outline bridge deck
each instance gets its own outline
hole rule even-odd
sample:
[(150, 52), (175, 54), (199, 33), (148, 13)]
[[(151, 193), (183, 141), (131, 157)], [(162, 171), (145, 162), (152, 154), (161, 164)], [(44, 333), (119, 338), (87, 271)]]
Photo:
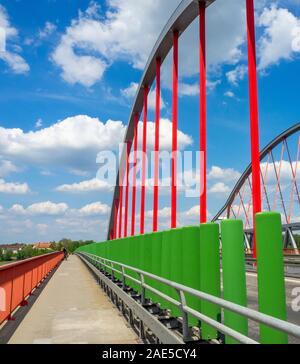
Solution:
[(68, 261), (63, 263), (59, 268), (37, 300), (30, 311), (14, 334), (9, 343), (14, 344), (40, 344), (44, 343), (55, 344), (74, 344), (78, 343), (95, 344), (114, 344), (112, 343), (124, 344), (138, 343), (138, 338), (132, 330), (127, 326), (126, 322), (102, 291), (97, 286), (97, 284), (93, 277), (77, 256), (71, 256)]

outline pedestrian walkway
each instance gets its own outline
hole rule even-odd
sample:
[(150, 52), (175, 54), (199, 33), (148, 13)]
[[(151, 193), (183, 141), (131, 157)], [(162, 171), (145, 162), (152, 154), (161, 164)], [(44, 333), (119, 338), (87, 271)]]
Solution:
[(131, 344), (139, 343), (137, 336), (132, 329), (128, 326), (126, 321), (98, 286), (95, 280), (82, 261), (76, 256), (71, 256), (67, 262), (63, 262), (41, 294), (9, 342), (11, 344)]

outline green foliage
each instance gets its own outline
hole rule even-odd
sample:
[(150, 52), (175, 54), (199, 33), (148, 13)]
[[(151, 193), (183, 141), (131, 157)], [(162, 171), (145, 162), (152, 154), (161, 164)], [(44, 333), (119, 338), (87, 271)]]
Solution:
[(51, 243), (51, 249), (55, 250), (56, 251), (60, 251), (64, 248), (66, 248), (69, 253), (74, 253), (79, 247), (92, 244), (96, 243), (93, 241), (81, 241), (83, 240), (78, 241), (74, 241), (65, 238), (56, 243), (54, 242)]
[(0, 261), (6, 261), (8, 262), (12, 260), (22, 260), (30, 258), (41, 255), (50, 253), (54, 251), (60, 251), (65, 247), (70, 254), (74, 253), (79, 247), (96, 243), (93, 241), (73, 241), (69, 239), (63, 239), (58, 242), (51, 242), (50, 250), (44, 249), (35, 249), (30, 245), (26, 246), (17, 252), (17, 254), (13, 254), (13, 252), (9, 250), (5, 250), (4, 253), (0, 248)]
[(13, 253), (11, 251), (7, 250), (6, 250), (3, 255), (3, 261), (7, 261), (7, 262), (11, 261), (13, 257)]
[(48, 253), (51, 252), (51, 251), (43, 249), (33, 249), (32, 246), (27, 246), (20, 250), (19, 250), (16, 256), (17, 260), (22, 260), (30, 258), (37, 256), (43, 255)]

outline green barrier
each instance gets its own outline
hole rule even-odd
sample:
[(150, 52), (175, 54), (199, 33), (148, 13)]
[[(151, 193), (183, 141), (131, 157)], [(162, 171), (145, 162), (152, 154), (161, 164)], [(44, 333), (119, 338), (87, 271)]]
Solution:
[[(197, 227), (193, 227), (183, 228), (182, 233), (183, 250), (182, 253), (182, 284), (193, 289), (200, 290), (200, 228), (199, 226)], [(201, 303), (199, 299), (193, 296), (186, 294), (186, 299), (188, 306), (199, 312), (201, 311)], [(197, 319), (190, 315), (189, 316), (189, 324), (192, 326), (198, 326), (199, 323)]]
[[(182, 239), (182, 229), (175, 229), (170, 231), (170, 235), (171, 243), (170, 248), (171, 252), (170, 257), (171, 264), (170, 265), (170, 280), (180, 284), (182, 281), (182, 272), (183, 268), (182, 261), (183, 248)], [(182, 316), (182, 311), (175, 306), (171, 305), (171, 312), (174, 317), (178, 317)], [(170, 295), (174, 300), (180, 301), (179, 295), (175, 289), (170, 288)]]
[[(129, 265), (135, 268), (138, 268), (138, 237), (131, 237), (129, 238), (130, 246), (130, 263)], [(137, 292), (138, 290), (138, 285), (134, 282), (130, 280), (129, 281), (129, 286), (134, 290)], [(129, 270), (127, 274), (136, 279), (137, 278), (137, 274), (134, 272)]]
[[(171, 250), (171, 231), (167, 231), (162, 233), (162, 244), (161, 265), (161, 277), (170, 280), (171, 276), (171, 256), (170, 258)], [(172, 295), (171, 294), (171, 288), (165, 284), (161, 284), (161, 292), (168, 296)], [(169, 309), (171, 308), (171, 304), (165, 300), (161, 299), (161, 307), (164, 309)]]
[[(220, 278), (220, 267), (219, 234), (219, 226), (216, 224), (210, 223), (212, 224), (204, 224), (200, 226), (200, 290), (204, 292), (217, 297), (221, 297)], [(201, 306), (201, 313), (219, 322), (221, 321), (221, 308), (202, 299)], [(218, 334), (217, 330), (203, 322), (201, 326), (202, 330), (202, 339), (207, 340), (218, 339)]]
[[(281, 215), (278, 213), (262, 213), (256, 215), (256, 230), (257, 252), (258, 289), (259, 311), (263, 313), (285, 321), (287, 320), (284, 269), (283, 244), (282, 236)], [(288, 335), (277, 330), (260, 324), (260, 342), (263, 344), (288, 344)]]
[[(223, 283), (223, 298), (228, 301), (247, 307), (246, 269), (245, 264), (243, 221), (234, 220), (227, 220), (222, 222), (221, 227), (222, 253)], [(247, 318), (239, 315), (225, 309), (224, 314), (224, 323), (225, 325), (246, 336), (248, 335), (248, 322)], [(227, 335), (225, 339), (226, 344), (238, 344), (238, 342)]]
[[(142, 265), (141, 269), (146, 272), (151, 273), (152, 265), (152, 234), (146, 234), (141, 237), (141, 248), (140, 246), (142, 253)], [(153, 296), (152, 292), (146, 289), (146, 296), (144, 296), (148, 299), (151, 299), (153, 302)], [(152, 280), (147, 277), (145, 277), (145, 282), (147, 285), (151, 285)]]
[[(151, 273), (157, 276), (161, 276), (161, 265), (162, 243), (162, 234), (163, 233), (159, 232), (151, 235), (152, 254), (151, 269)], [(154, 288), (159, 291), (161, 290), (162, 285), (158, 282), (154, 280), (151, 280), (149, 284)], [(160, 297), (154, 294), (152, 294), (152, 298), (153, 302), (158, 303), (161, 301)]]

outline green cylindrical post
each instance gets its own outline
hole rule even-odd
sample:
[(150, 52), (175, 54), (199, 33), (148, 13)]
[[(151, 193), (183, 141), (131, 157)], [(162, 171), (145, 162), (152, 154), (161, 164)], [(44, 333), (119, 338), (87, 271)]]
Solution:
[[(282, 234), (281, 215), (278, 213), (261, 213), (256, 215), (256, 231), (257, 253), (258, 289), (259, 311), (282, 320), (287, 320), (286, 299), (284, 271), (283, 243)], [(260, 340), (262, 344), (288, 344), (288, 335), (275, 329), (262, 325), (260, 327)]]
[[(182, 232), (183, 249), (182, 250), (182, 284), (193, 289), (200, 290), (200, 229), (199, 225), (194, 227), (188, 227), (183, 229)], [(192, 308), (197, 311), (201, 312), (201, 304), (200, 300), (193, 296), (186, 294), (186, 299), (188, 306)], [(199, 322), (194, 317), (189, 315), (189, 324), (193, 326), (198, 326)]]
[[(247, 296), (246, 279), (245, 258), (243, 223), (244, 222), (238, 220), (227, 220), (222, 222), (221, 227), (222, 253), (223, 283), (223, 296), (225, 300), (247, 307)], [(247, 336), (248, 334), (248, 322), (247, 318), (239, 315), (225, 309), (224, 314), (224, 321), (225, 325)], [(236, 344), (239, 342), (226, 335), (226, 344)]]
[[(207, 224), (200, 225), (200, 285), (201, 291), (217, 297), (221, 297), (220, 276), (220, 255), (219, 232), (219, 228), (218, 224), (211, 223)], [(219, 322), (221, 321), (221, 310), (219, 306), (210, 303), (203, 300), (201, 302), (201, 312), (205, 315)], [(218, 338), (218, 334), (217, 330), (203, 322), (201, 326), (202, 330), (202, 340), (210, 340)]]

